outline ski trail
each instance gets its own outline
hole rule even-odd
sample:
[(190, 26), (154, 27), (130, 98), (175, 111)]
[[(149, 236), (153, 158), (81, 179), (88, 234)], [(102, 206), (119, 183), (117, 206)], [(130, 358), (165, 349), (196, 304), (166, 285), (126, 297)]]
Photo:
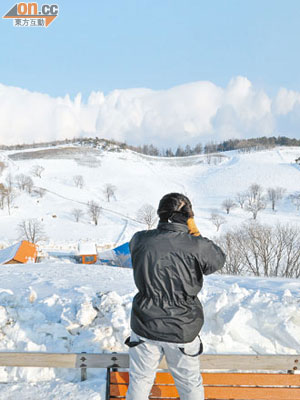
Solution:
[(116, 241), (116, 244), (120, 244), (118, 243), (124, 240), (125, 233), (128, 226), (128, 220), (125, 220), (125, 222), (124, 226), (119, 235)]

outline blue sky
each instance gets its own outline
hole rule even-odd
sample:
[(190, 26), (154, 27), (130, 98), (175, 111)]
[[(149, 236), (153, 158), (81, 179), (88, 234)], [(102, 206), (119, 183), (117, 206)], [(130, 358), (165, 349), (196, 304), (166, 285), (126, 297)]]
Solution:
[[(91, 0), (84, 2), (66, 0), (57, 2), (60, 8), (59, 16), (47, 29), (27, 28), (13, 28), (11, 20), (0, 20), (0, 41), (2, 52), (0, 63), (0, 83), (7, 85), (12, 85), (57, 96), (68, 93), (73, 96), (80, 91), (86, 97), (93, 90), (100, 90), (106, 94), (114, 89), (141, 87), (156, 89), (164, 89), (189, 82), (207, 80), (224, 87), (232, 77), (239, 75), (245, 76), (257, 87), (261, 87), (272, 95), (282, 86), (289, 89), (300, 90), (300, 40), (300, 2), (296, 0), (279, 1), (269, 0), (185, 0)], [(1, 15), (5, 14), (16, 2), (3, 0), (0, 5)]]
[[(85, 2), (66, 0), (57, 2), (60, 9), (59, 15), (48, 28), (15, 28), (11, 20), (0, 19), (0, 142), (9, 144), (70, 138), (81, 136), (95, 136), (109, 138), (133, 144), (152, 143), (160, 147), (165, 147), (231, 139), (279, 135), (300, 138), (300, 0), (290, 0), (89, 0)], [(0, 7), (3, 16), (15, 5), (15, 1), (1, 0)]]

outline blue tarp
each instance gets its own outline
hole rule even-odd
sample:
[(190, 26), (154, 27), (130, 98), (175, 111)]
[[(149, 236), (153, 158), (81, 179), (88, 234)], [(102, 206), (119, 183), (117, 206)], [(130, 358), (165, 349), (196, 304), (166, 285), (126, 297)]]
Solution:
[(132, 267), (131, 257), (130, 255), (129, 242), (127, 242), (113, 249), (117, 257), (117, 258), (120, 262), (121, 265), (125, 267)]
[(109, 265), (123, 267), (132, 268), (131, 258), (130, 254), (129, 245), (129, 243), (127, 242), (113, 249), (103, 252), (99, 254), (100, 260), (103, 263)]
[(4, 264), (14, 259), (15, 256), (19, 248), (22, 243), (22, 241), (19, 242), (9, 247), (2, 250), (0, 250), (0, 264)]

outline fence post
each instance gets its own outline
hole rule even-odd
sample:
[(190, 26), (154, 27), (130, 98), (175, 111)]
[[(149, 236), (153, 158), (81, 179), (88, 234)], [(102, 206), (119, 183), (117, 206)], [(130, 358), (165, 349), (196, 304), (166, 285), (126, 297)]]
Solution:
[[(86, 361), (86, 357), (84, 356), (83, 355), (80, 359), (80, 360), (82, 363), (80, 364), (81, 374), (81, 381), (83, 381), (87, 380), (87, 371), (86, 364), (84, 362)], [(86, 354), (86, 352), (82, 352), (82, 354)]]

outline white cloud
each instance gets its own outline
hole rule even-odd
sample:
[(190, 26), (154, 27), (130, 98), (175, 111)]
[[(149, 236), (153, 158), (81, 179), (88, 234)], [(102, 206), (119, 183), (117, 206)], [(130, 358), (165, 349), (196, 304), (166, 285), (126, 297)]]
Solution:
[(210, 140), (218, 141), (231, 138), (244, 138), (283, 133), (296, 132), (300, 123), (300, 93), (282, 88), (272, 100), (264, 91), (256, 89), (246, 77), (234, 77), (225, 89), (210, 82), (202, 81), (177, 86), (167, 90), (156, 91), (148, 89), (138, 89), (116, 90), (105, 96), (102, 92), (91, 92), (87, 102), (83, 104), (80, 93), (72, 101), (69, 96), (55, 98), (48, 95), (0, 84), (0, 144), (28, 143), (85, 136), (95, 136), (114, 139), (134, 144), (152, 143), (160, 147), (173, 146), (180, 144), (193, 144)]
[(254, 89), (251, 83), (247, 78), (242, 77), (238, 77), (231, 80), (227, 88), (224, 92), (222, 105), (217, 112), (214, 121), (215, 132), (219, 139), (242, 138), (246, 138), (259, 136), (270, 135), (274, 132), (275, 124), (274, 117), (272, 114), (272, 100), (263, 91)]
[(275, 99), (274, 104), (274, 111), (279, 115), (286, 115), (290, 112), (292, 111), (296, 104), (300, 105), (300, 93), (295, 91), (284, 89), (286, 88), (281, 88), (278, 93)]

